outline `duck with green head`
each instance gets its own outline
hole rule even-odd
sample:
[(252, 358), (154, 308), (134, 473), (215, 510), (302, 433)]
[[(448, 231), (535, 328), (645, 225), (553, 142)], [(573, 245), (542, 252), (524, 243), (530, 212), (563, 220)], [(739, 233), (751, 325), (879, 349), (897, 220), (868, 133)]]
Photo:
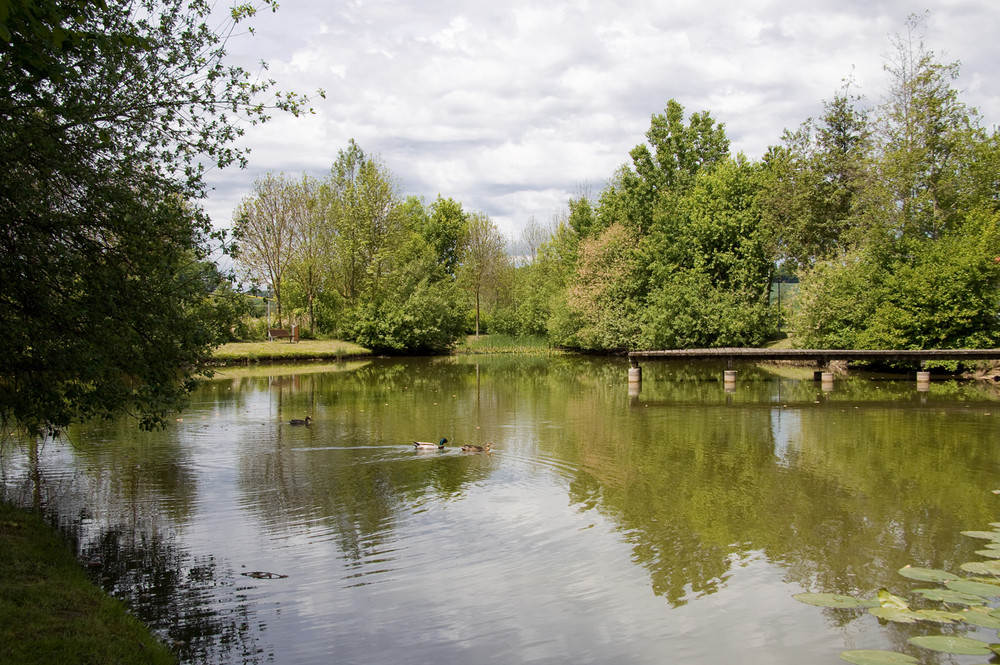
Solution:
[(447, 438), (441, 438), (439, 443), (426, 442), (418, 441), (414, 441), (413, 443), (416, 449), (443, 449), (447, 442)]

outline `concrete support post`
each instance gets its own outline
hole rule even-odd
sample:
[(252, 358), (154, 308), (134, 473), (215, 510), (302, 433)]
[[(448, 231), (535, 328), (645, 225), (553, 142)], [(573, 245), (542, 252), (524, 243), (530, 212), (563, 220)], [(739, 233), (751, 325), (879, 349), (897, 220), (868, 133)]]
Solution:
[(917, 389), (918, 391), (925, 392), (929, 391), (930, 385), (930, 371), (919, 371), (916, 373)]

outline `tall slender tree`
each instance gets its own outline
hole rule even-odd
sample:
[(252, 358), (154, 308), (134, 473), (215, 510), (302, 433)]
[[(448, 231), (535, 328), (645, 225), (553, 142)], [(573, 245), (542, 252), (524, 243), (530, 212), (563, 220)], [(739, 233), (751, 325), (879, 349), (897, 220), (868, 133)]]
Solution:
[(248, 277), (269, 286), (275, 297), (277, 322), (280, 328), (283, 324), (283, 306), (282, 287), (290, 266), (296, 255), (297, 227), (303, 203), (298, 197), (295, 184), (282, 176), (269, 173), (255, 181), (250, 195), (241, 200), (234, 211), (234, 236), (239, 244), (238, 255), (240, 263), (244, 266)]

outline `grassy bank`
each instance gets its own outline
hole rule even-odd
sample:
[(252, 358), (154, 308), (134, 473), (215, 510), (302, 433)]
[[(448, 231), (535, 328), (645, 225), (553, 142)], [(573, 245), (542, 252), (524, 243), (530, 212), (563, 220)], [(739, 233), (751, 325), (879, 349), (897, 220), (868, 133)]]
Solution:
[[(337, 360), (372, 355), (370, 350), (352, 343), (336, 340), (305, 340), (293, 344), (286, 341), (265, 342), (237, 342), (225, 344), (217, 349), (213, 356), (217, 362), (228, 365), (251, 364), (261, 362), (290, 362), (310, 360)], [(553, 354), (562, 352), (553, 347), (546, 337), (520, 337), (501, 335), (471, 335), (456, 346), (455, 353), (510, 354)]]
[(174, 655), (148, 631), (142, 623), (127, 612), (125, 606), (93, 585), (66, 543), (38, 516), (0, 502), (0, 662), (9, 665), (61, 663), (116, 664), (160, 664), (177, 663)]
[(303, 340), (296, 343), (285, 341), (242, 342), (228, 343), (218, 348), (213, 355), (214, 359), (221, 363), (229, 364), (307, 360), (329, 360), (370, 355), (371, 351), (353, 343), (336, 340)]
[(457, 346), (456, 352), (460, 353), (505, 354), (554, 354), (563, 353), (558, 349), (554, 348), (548, 338), (539, 336), (520, 337), (504, 335), (482, 335), (478, 337), (470, 334), (464, 342)]

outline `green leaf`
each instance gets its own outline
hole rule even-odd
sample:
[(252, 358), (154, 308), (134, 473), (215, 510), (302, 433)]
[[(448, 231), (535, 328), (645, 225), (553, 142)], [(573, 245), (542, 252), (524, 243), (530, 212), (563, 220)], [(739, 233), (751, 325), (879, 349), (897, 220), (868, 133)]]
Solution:
[(961, 579), (959, 576), (946, 571), (933, 569), (906, 566), (898, 571), (900, 575), (914, 580), (925, 581), (940, 583), (949, 580), (956, 580)]
[(920, 620), (946, 624), (950, 624), (956, 621), (961, 621), (963, 618), (962, 614), (957, 612), (950, 612), (942, 610), (921, 609), (913, 612), (914, 617)]
[(970, 562), (961, 564), (960, 569), (979, 575), (987, 575), (1000, 576), (1000, 561), (986, 561), (984, 562)]
[(1000, 559), (1000, 545), (997, 546), (999, 547), (995, 548), (981, 550), (977, 550), (976, 553), (981, 556), (993, 559)]
[(878, 601), (871, 599), (866, 600), (862, 599), (858, 599), (851, 596), (828, 593), (800, 593), (792, 596), (799, 601), (808, 604), (821, 607), (844, 608), (865, 608), (878, 606)]
[(905, 654), (895, 652), (876, 650), (848, 650), (840, 653), (840, 658), (856, 665), (886, 665), (909, 664), (918, 663), (917, 659)]
[(987, 655), (992, 653), (988, 643), (970, 638), (951, 636), (919, 636), (908, 639), (910, 643), (920, 647), (942, 652), (965, 655)]
[(913, 624), (920, 618), (915, 612), (905, 608), (901, 608), (884, 606), (868, 609), (869, 613), (881, 619), (901, 623)]
[(970, 605), (982, 605), (987, 602), (983, 597), (972, 594), (963, 593), (949, 589), (935, 588), (931, 589), (915, 589), (914, 592), (929, 600), (953, 604)]
[(1000, 543), (1000, 532), (992, 531), (961, 531), (962, 535), (980, 539), (990, 540), (994, 542)]
[(905, 599), (894, 595), (884, 588), (881, 588), (878, 593), (878, 599), (881, 606), (885, 608), (908, 609), (908, 605)]
[(981, 627), (996, 630), (1000, 630), (1000, 617), (983, 608), (970, 608), (961, 612), (963, 622)]
[(950, 580), (944, 583), (948, 588), (960, 592), (989, 598), (996, 597), (1000, 597), (1000, 586), (972, 580), (964, 579), (958, 580)]

